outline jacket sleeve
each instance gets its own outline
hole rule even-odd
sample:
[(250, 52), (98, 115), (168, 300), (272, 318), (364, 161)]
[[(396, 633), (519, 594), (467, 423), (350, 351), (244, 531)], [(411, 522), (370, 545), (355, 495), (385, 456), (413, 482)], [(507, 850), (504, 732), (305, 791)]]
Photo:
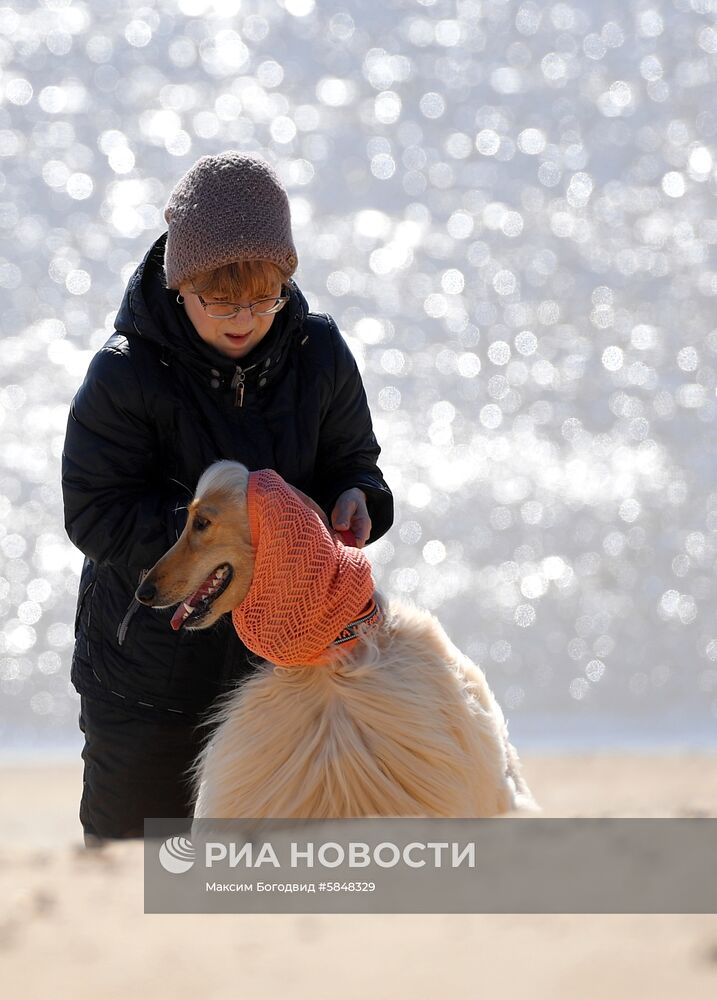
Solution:
[(93, 561), (147, 569), (177, 540), (186, 519), (186, 495), (165, 491), (156, 479), (157, 457), (156, 436), (146, 410), (140, 384), (130, 357), (118, 348), (106, 345), (93, 357), (83, 383), (71, 403), (62, 458), (62, 480), (65, 526), (70, 541)]
[(334, 374), (333, 391), (329, 405), (321, 424), (315, 478), (317, 500), (329, 517), (340, 494), (353, 487), (360, 487), (366, 495), (368, 511), (372, 524), (368, 543), (377, 540), (392, 526), (394, 513), (392, 494), (376, 462), (381, 451), (374, 434), (366, 394), (356, 362), (333, 319), (329, 316), (330, 338), (334, 353)]

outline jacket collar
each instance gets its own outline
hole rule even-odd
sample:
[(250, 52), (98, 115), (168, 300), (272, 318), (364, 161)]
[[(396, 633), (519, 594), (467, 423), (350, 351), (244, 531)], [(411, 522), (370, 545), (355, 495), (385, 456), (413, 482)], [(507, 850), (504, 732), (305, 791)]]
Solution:
[(240, 378), (246, 389), (261, 388), (271, 383), (281, 369), (293, 344), (300, 342), (303, 324), (308, 312), (308, 305), (302, 292), (291, 278), (287, 283), (291, 299), (277, 315), (267, 334), (246, 356), (235, 362), (223, 355), (201, 339), (182, 306), (176, 302), (177, 291), (165, 287), (164, 280), (164, 253), (167, 236), (166, 232), (155, 241), (129, 280), (115, 322), (115, 330), (130, 336), (139, 336), (158, 344), (167, 363), (176, 360), (215, 389), (228, 388)]

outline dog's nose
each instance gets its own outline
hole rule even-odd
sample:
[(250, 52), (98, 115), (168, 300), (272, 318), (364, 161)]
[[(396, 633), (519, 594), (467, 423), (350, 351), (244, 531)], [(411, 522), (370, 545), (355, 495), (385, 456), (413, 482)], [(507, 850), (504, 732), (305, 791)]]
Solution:
[(155, 599), (157, 592), (157, 587), (153, 582), (145, 580), (137, 589), (136, 594), (137, 600), (144, 604), (149, 605)]

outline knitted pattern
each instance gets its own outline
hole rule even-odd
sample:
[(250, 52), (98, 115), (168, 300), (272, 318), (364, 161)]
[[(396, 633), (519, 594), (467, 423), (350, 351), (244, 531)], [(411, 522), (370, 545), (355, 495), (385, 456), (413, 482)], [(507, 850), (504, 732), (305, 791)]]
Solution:
[[(286, 666), (318, 664), (327, 661), (326, 650), (345, 630), (346, 625), (372, 610), (374, 585), (369, 561), (360, 549), (346, 546), (326, 528), (318, 515), (304, 504), (277, 473), (270, 469), (250, 473), (247, 500), (251, 537), (255, 550), (255, 566), (250, 588), (245, 598), (232, 614), (234, 627), (247, 648), (275, 664)], [(356, 641), (345, 637), (340, 641)]]
[(260, 259), (274, 262), (288, 279), (296, 269), (298, 261), (292, 235), (288, 196), (275, 170), (265, 161), (254, 155), (229, 150), (219, 154), (202, 156), (180, 180), (173, 190), (164, 211), (168, 229), (164, 262), (168, 288), (178, 289), (181, 282), (199, 274), (239, 260)]

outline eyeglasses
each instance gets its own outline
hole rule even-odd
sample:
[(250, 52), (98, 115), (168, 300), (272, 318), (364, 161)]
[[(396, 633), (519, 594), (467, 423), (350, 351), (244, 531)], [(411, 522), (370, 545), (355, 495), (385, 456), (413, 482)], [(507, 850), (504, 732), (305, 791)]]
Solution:
[(274, 314), (281, 310), (289, 299), (288, 295), (273, 296), (260, 299), (247, 305), (242, 305), (237, 303), (213, 302), (208, 302), (199, 294), (195, 293), (207, 316), (211, 318), (232, 318), (240, 313), (244, 309), (248, 309), (253, 316), (264, 316)]

